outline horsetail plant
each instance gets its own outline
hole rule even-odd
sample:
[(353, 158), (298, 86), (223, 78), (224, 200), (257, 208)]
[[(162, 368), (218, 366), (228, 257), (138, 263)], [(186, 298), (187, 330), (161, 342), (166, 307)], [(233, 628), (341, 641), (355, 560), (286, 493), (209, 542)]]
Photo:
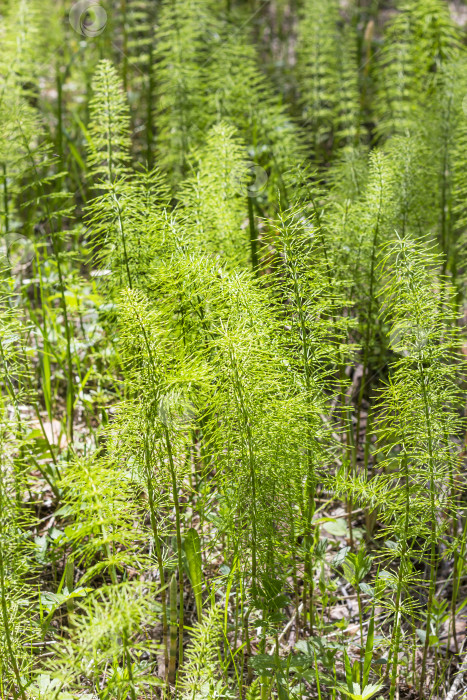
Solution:
[(466, 599), (465, 426), (465, 344), (466, 44), (461, 7), (441, 0), (333, 1), (315, 0), (160, 0), (0, 1), (0, 288), (0, 695), (3, 700), (260, 700), (424, 699), (454, 700), (466, 668), (463, 613)]

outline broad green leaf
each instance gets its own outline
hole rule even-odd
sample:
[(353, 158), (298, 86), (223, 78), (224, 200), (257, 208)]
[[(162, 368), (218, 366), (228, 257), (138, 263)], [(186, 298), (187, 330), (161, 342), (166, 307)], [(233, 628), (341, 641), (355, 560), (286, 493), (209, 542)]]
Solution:
[(364, 583), (360, 583), (359, 586), (360, 590), (367, 595), (368, 595), (372, 598), (374, 597), (375, 593), (373, 587), (368, 584)]
[(424, 645), (426, 638), (426, 631), (420, 628), (416, 628), (416, 633), (419, 638)]
[(256, 671), (262, 673), (273, 670), (276, 667), (275, 658), (273, 655), (263, 654), (257, 654), (250, 659), (249, 662), (250, 667)]
[(342, 518), (338, 518), (333, 521), (327, 522), (323, 525), (323, 529), (324, 529), (330, 534), (339, 537), (344, 537), (348, 536), (348, 528), (346, 520)]
[(350, 547), (345, 547), (341, 548), (334, 557), (332, 561), (332, 566), (337, 567), (342, 564), (345, 559), (347, 555), (350, 551)]
[(379, 683), (377, 684), (373, 684), (365, 686), (362, 693), (362, 700), (367, 700), (377, 693), (381, 689), (383, 684)]
[(336, 685), (335, 688), (345, 695), (351, 698), (351, 700), (368, 700), (374, 695), (382, 688), (382, 684), (374, 684), (364, 687), (363, 691), (358, 683), (354, 683), (351, 691), (343, 685), (339, 684)]

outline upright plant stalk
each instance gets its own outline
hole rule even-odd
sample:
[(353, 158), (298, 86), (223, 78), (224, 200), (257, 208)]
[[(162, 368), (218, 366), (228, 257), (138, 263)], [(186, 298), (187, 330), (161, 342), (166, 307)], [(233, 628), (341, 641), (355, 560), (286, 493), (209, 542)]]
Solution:
[(131, 700), (137, 700), (134, 684), (132, 666), (130, 654), (128, 648), (128, 642), (126, 630), (124, 630), (122, 635), (123, 645), (123, 656), (127, 670), (129, 679), (130, 690)]
[(182, 547), (181, 526), (180, 509), (178, 495), (178, 489), (176, 473), (173, 457), (171, 441), (167, 425), (164, 425), (164, 432), (172, 482), (172, 494), (174, 502), (176, 523), (177, 554), (179, 574), (179, 593), (180, 597), (179, 606), (179, 667), (181, 668), (183, 664), (183, 646), (184, 624), (184, 604), (183, 597), (184, 591), (183, 568)]
[(255, 219), (252, 200), (251, 196), (247, 195), (248, 214), (249, 224), (249, 231), (251, 252), (252, 266), (253, 272), (258, 275), (258, 265), (257, 238), (257, 233), (255, 223)]
[[(297, 266), (296, 256), (290, 245), (285, 233), (284, 247), (285, 263), (292, 280), (292, 292), (294, 307), (297, 311), (300, 334), (300, 352), (305, 381), (306, 399), (309, 405), (312, 385), (311, 368), (311, 349), (309, 348), (307, 322), (304, 300), (306, 292), (301, 289), (300, 276)], [(303, 611), (304, 627), (306, 627), (308, 614), (307, 603), (307, 592), (306, 577), (309, 577), (310, 611), (310, 625), (312, 616), (313, 600), (313, 574), (310, 551), (311, 535), (311, 525), (315, 507), (315, 473), (313, 459), (308, 444), (306, 448), (307, 474), (305, 488), (305, 538), (304, 543), (305, 549), (303, 599)], [(311, 438), (311, 431), (310, 416), (307, 415), (308, 432), (307, 441)]]
[(57, 62), (56, 69), (57, 104), (57, 149), (60, 166), (63, 162), (63, 77), (60, 64)]
[[(456, 624), (457, 601), (462, 577), (462, 566), (458, 563), (464, 561), (466, 549), (467, 537), (467, 519), (466, 517), (461, 538), (461, 544), (460, 551), (455, 551), (454, 554), (453, 581), (453, 587), (451, 601), (451, 624), (456, 653), (459, 654), (459, 649), (457, 637)], [(450, 637), (448, 637), (448, 646), (449, 648)]]
[(426, 392), (426, 387), (428, 379), (423, 371), (423, 367), (420, 363), (419, 368), (426, 424), (428, 432), (428, 457), (430, 473), (430, 510), (431, 520), (430, 527), (431, 531), (430, 540), (430, 575), (429, 592), (427, 612), (426, 635), (423, 654), (422, 667), (420, 677), (420, 685), (421, 693), (424, 694), (424, 687), (427, 657), (430, 637), (430, 630), (432, 614), (432, 610), (436, 584), (436, 565), (437, 561), (436, 550), (436, 524), (435, 491), (436, 486), (435, 482), (432, 437), (428, 402)]
[(396, 688), (398, 669), (398, 659), (401, 634), (401, 618), (400, 609), (403, 583), (405, 568), (405, 561), (407, 557), (408, 535), (410, 508), (410, 481), (407, 455), (403, 458), (405, 481), (405, 501), (404, 524), (403, 535), (400, 545), (400, 561), (396, 595), (394, 623), (390, 648), (393, 649), (392, 666), (392, 672), (390, 690), (390, 700), (393, 700)]
[(170, 583), (169, 592), (170, 590), (170, 646), (169, 669), (168, 678), (170, 683), (175, 683), (176, 677), (177, 640), (177, 583), (175, 574), (173, 574)]
[(237, 361), (231, 349), (230, 357), (231, 365), (233, 369), (233, 373), (235, 392), (238, 402), (243, 423), (243, 427), (246, 432), (247, 439), (248, 453), (249, 474), (252, 493), (251, 497), (253, 510), (251, 519), (252, 535), (252, 542), (251, 546), (252, 558), (252, 567), (251, 571), (253, 596), (256, 596), (257, 588), (257, 538), (256, 485), (256, 480), (255, 461), (252, 432), (247, 410), (245, 405), (241, 381), (238, 372)]
[(167, 617), (167, 611), (164, 568), (163, 563), (160, 539), (157, 522), (154, 497), (154, 491), (150, 463), (150, 459), (148, 439), (146, 434), (145, 439), (145, 466), (151, 527), (153, 532), (154, 541), (161, 585), (161, 596), (162, 616), (165, 672), (168, 673), (169, 665), (169, 647)]
[[(163, 422), (163, 431), (169, 462), (169, 468), (171, 477), (172, 491), (172, 495), (174, 503), (176, 523), (177, 554), (179, 573), (179, 591), (180, 595), (179, 610), (179, 666), (181, 667), (183, 663), (183, 643), (184, 621), (184, 611), (183, 594), (184, 590), (183, 581), (183, 568), (182, 547), (181, 526), (180, 509), (178, 495), (178, 488), (175, 464), (173, 457), (172, 445), (167, 424)], [(143, 335), (144, 341), (148, 354), (154, 379), (157, 377), (157, 370), (148, 336), (143, 322), (136, 308), (135, 311)]]
[(9, 211), (9, 198), (8, 185), (7, 170), (6, 163), (2, 163), (2, 179), (3, 201), (3, 207), (4, 231), (5, 235), (8, 235), (10, 230)]
[(39, 176), (33, 154), (31, 153), (27, 139), (20, 126), (20, 130), (25, 148), (33, 168), (36, 180), (35, 181), (40, 188), (42, 197), (45, 201), (46, 213), (50, 228), (50, 239), (55, 260), (59, 279), (61, 305), (64, 317), (66, 344), (67, 370), (67, 435), (70, 442), (73, 442), (74, 420), (74, 408), (75, 398), (74, 394), (73, 361), (71, 351), (71, 339), (72, 335), (67, 303), (66, 304), (64, 279), (61, 261), (61, 251), (57, 241), (57, 232), (53, 223), (52, 215), (50, 210), (48, 198), (45, 193), (42, 180)]
[(380, 179), (380, 195), (378, 209), (377, 220), (374, 227), (371, 250), (370, 268), (369, 279), (370, 283), (369, 290), (369, 300), (368, 311), (363, 350), (363, 366), (361, 383), (357, 403), (357, 413), (355, 433), (355, 448), (352, 469), (356, 468), (357, 451), (360, 443), (359, 436), (361, 417), (361, 410), (364, 390), (366, 385), (371, 336), (372, 336), (373, 307), (374, 301), (374, 290), (376, 281), (375, 277), (378, 242), (382, 204), (382, 183)]
[(9, 658), (19, 692), (19, 696), (13, 688), (14, 699), (19, 697), (23, 700), (27, 700), (25, 690), (22, 683), (20, 671), (13, 648), (12, 644), (10, 624), (6, 599), (6, 585), (4, 559), (4, 544), (3, 515), (5, 512), (4, 498), (5, 500), (3, 478), (3, 466), (0, 462), (0, 584), (1, 606), (3, 625)]
[(126, 94), (128, 90), (128, 38), (127, 15), (127, 0), (120, 0), (120, 8), (122, 32), (122, 57), (123, 55), (122, 64), (122, 77), (124, 90)]
[(117, 211), (117, 217), (119, 229), (123, 247), (124, 254), (125, 266), (127, 274), (129, 288), (132, 289), (133, 287), (132, 276), (130, 270), (125, 230), (120, 203), (117, 196), (114, 191), (113, 196)]
[(152, 69), (153, 61), (153, 46), (151, 42), (148, 48), (149, 52), (149, 72), (147, 78), (146, 103), (146, 162), (148, 168), (152, 168), (154, 160), (153, 151), (153, 146), (155, 133), (155, 127), (153, 115), (154, 110), (153, 103), (153, 97), (155, 88), (154, 83), (154, 73)]

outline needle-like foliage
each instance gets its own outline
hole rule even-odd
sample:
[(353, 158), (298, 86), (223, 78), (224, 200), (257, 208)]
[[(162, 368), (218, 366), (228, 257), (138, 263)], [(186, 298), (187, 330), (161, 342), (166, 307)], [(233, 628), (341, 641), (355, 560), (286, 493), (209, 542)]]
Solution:
[(466, 665), (463, 648), (467, 549), (465, 498), (465, 284), (467, 95), (465, 31), (461, 6), (441, 0), (273, 0), (77, 0), (0, 0), (0, 370), (0, 695), (3, 700), (302, 700), (455, 698)]

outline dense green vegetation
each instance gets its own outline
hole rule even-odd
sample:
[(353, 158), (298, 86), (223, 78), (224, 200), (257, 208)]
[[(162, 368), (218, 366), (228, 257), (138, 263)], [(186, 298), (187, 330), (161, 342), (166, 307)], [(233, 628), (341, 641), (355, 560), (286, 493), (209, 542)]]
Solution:
[(0, 368), (0, 696), (2, 700), (297, 699), (453, 699), (461, 695), (467, 666), (464, 607), (467, 597), (467, 495), (465, 487), (465, 340), (467, 196), (467, 53), (462, 8), (441, 0), (83, 0), (0, 0)]

